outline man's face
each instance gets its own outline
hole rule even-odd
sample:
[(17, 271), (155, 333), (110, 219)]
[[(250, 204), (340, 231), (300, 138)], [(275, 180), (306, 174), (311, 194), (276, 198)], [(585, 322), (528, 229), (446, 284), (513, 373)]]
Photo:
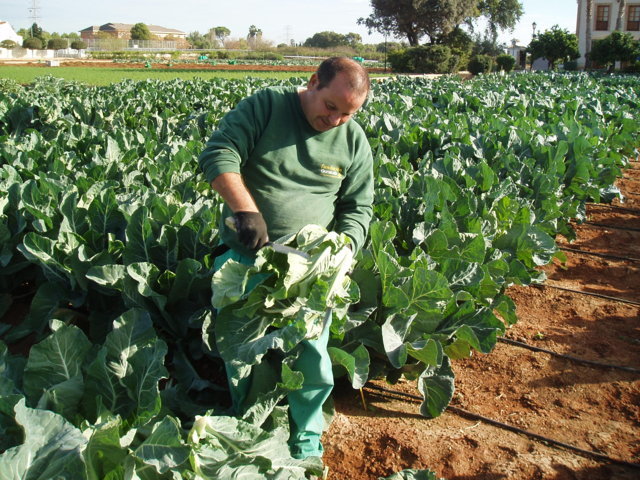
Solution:
[(362, 94), (352, 91), (345, 73), (338, 73), (331, 82), (322, 89), (318, 89), (318, 81), (316, 73), (312, 75), (307, 86), (307, 90), (301, 94), (301, 102), (304, 113), (310, 125), (319, 132), (323, 132), (346, 123), (357, 111), (362, 105), (366, 98), (366, 93)]

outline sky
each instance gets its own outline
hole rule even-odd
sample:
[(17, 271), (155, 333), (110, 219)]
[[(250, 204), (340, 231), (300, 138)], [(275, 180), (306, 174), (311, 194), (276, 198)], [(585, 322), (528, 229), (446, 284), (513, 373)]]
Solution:
[[(230, 29), (232, 38), (245, 38), (252, 24), (263, 31), (263, 38), (276, 44), (294, 42), (301, 43), (321, 31), (332, 31), (344, 34), (351, 32), (361, 34), (364, 43), (378, 43), (385, 40), (379, 32), (369, 35), (366, 28), (357, 24), (358, 18), (370, 16), (372, 10), (369, 0), (167, 0), (114, 0), (90, 2), (82, 0), (0, 0), (0, 21), (8, 21), (16, 31), (22, 28), (28, 28), (33, 22), (32, 6), (37, 5), (38, 25), (48, 32), (66, 33), (77, 32), (90, 26), (108, 23), (143, 23), (178, 29), (188, 33), (195, 31), (206, 33), (211, 27), (224, 26)], [(512, 39), (517, 39), (519, 45), (526, 45), (530, 42), (533, 31), (532, 24), (536, 23), (538, 33), (557, 25), (575, 34), (577, 6), (577, 0), (521, 0), (525, 12), (513, 32), (503, 32), (499, 37), (500, 41), (510, 44)]]

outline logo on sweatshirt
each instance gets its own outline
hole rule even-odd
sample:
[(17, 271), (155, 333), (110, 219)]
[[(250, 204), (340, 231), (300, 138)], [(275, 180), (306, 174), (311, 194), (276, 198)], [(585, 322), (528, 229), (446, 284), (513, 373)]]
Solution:
[(324, 164), (320, 164), (320, 174), (323, 176), (341, 179), (343, 178), (343, 171), (341, 167), (333, 166)]

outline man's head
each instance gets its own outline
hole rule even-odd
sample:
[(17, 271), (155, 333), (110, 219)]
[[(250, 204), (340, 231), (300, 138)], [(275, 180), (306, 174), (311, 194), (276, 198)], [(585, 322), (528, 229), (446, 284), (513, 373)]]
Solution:
[(367, 98), (370, 86), (368, 74), (360, 64), (346, 57), (332, 57), (322, 62), (317, 72), (312, 75), (307, 85), (307, 89), (299, 93), (303, 110), (308, 121), (315, 130), (322, 132), (346, 123), (358, 110)]

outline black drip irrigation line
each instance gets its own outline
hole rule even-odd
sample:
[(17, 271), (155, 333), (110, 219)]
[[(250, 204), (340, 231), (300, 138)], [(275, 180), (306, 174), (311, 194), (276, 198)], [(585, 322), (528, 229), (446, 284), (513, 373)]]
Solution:
[(603, 224), (595, 222), (590, 222), (589, 221), (582, 223), (585, 225), (595, 226), (595, 227), (612, 229), (617, 230), (631, 231), (636, 232), (640, 232), (640, 228), (628, 227), (619, 226), (613, 225)]
[(633, 305), (637, 305), (640, 306), (640, 302), (610, 296), (601, 294), (572, 289), (555, 285), (549, 284), (534, 284), (533, 286), (540, 289), (547, 287), (556, 289), (568, 292), (590, 296)]
[(536, 352), (542, 352), (557, 357), (572, 361), (573, 362), (585, 364), (594, 367), (612, 369), (616, 369), (631, 373), (640, 374), (640, 370), (632, 367), (623, 366), (603, 363), (580, 358), (556, 352), (542, 348), (530, 345), (526, 343), (517, 341), (503, 337), (498, 337), (497, 340), (503, 343), (527, 349)]
[(587, 203), (585, 204), (592, 207), (596, 207), (612, 209), (618, 210), (630, 213), (633, 213), (640, 214), (640, 209), (633, 209), (631, 208), (614, 205), (595, 203)]
[(561, 250), (574, 253), (600, 257), (610, 259), (620, 260), (623, 261), (640, 262), (640, 258), (626, 257), (614, 255), (588, 251), (577, 249), (565, 247), (559, 247)]
[[(460, 416), (474, 420), (480, 421), (496, 427), (527, 436), (540, 442), (562, 448), (579, 454), (583, 456), (599, 460), (604, 462), (613, 463), (631, 468), (640, 469), (640, 464), (614, 458), (606, 455), (552, 439), (493, 419), (467, 411), (458, 407), (448, 406), (446, 409)], [(373, 385), (366, 385), (364, 388), (386, 393), (422, 402), (423, 398), (419, 396), (397, 391), (387, 389)]]

